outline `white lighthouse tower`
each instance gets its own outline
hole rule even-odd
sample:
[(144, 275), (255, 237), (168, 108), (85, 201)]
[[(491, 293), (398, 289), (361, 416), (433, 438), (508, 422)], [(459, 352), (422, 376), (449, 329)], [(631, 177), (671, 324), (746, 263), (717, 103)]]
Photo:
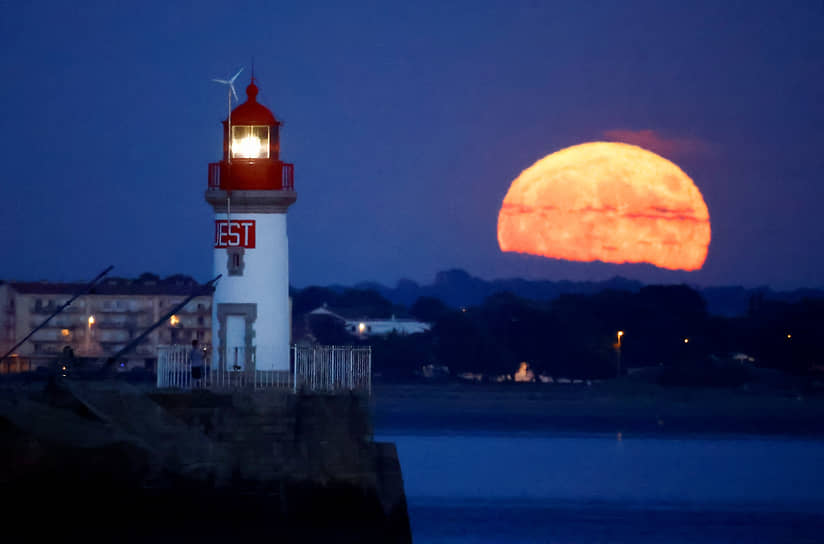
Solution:
[(247, 101), (235, 108), (224, 123), (224, 139), (223, 160), (209, 165), (209, 185), (204, 198), (214, 208), (214, 273), (223, 275), (214, 292), (212, 311), (213, 362), (222, 370), (289, 370), (290, 323), (287, 226), (287, 210), (297, 199), (293, 183), (293, 165), (282, 162), (279, 156), (279, 122), (269, 109), (257, 102), (258, 89), (253, 78), (246, 90)]

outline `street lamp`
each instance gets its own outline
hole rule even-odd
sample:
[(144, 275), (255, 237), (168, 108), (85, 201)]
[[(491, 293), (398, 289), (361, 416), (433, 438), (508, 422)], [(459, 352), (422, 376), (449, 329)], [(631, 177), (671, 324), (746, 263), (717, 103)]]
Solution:
[(621, 354), (622, 338), (625, 334), (623, 330), (619, 330), (617, 333), (617, 342), (616, 346), (617, 350), (617, 368), (616, 377), (620, 377), (621, 373)]
[(95, 317), (92, 315), (90, 315), (87, 320), (88, 324), (88, 329), (85, 342), (86, 346), (86, 352), (89, 353), (91, 349), (91, 344), (92, 326), (95, 322)]

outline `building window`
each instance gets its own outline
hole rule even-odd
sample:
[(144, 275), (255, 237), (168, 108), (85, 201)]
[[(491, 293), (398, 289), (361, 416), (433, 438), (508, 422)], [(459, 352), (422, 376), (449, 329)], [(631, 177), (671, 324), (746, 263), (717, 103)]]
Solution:
[(202, 325), (201, 326), (205, 324), (205, 320), (203, 316), (201, 316), (197, 318), (198, 325)]
[(227, 262), (228, 275), (233, 276), (242, 276), (245, 264), (244, 261), (244, 248), (240, 247), (228, 247), (227, 252), (228, 264)]

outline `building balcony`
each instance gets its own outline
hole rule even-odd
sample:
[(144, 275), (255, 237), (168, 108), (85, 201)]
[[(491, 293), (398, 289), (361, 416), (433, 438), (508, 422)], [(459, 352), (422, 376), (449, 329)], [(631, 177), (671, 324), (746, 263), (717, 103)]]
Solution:
[(238, 190), (273, 190), (294, 191), (294, 164), (265, 160), (252, 161), (237, 159), (232, 164), (225, 161), (208, 164), (208, 190), (212, 191), (221, 190), (227, 191)]
[(186, 307), (179, 309), (176, 313), (177, 315), (196, 316), (211, 316), (211, 306), (198, 309), (197, 308), (187, 309)]

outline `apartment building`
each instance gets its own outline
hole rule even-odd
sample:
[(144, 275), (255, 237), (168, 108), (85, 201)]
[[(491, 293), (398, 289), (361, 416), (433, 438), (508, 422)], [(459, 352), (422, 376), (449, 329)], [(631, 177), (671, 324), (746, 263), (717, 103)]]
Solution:
[[(163, 279), (151, 274), (143, 274), (138, 279), (110, 278), (102, 280), (90, 292), (79, 297), (16, 350), (13, 357), (34, 367), (47, 363), (59, 355), (66, 346), (72, 347), (75, 357), (97, 359), (112, 356), (139, 336), (191, 294), (201, 293), (169, 317), (118, 361), (120, 368), (154, 368), (158, 345), (188, 343), (197, 338), (204, 346), (211, 347), (211, 320), (212, 288), (203, 286), (190, 277), (177, 275)], [(86, 288), (83, 283), (23, 282), (11, 281), (0, 284), (0, 352), (4, 353), (41, 323), (73, 296)]]

